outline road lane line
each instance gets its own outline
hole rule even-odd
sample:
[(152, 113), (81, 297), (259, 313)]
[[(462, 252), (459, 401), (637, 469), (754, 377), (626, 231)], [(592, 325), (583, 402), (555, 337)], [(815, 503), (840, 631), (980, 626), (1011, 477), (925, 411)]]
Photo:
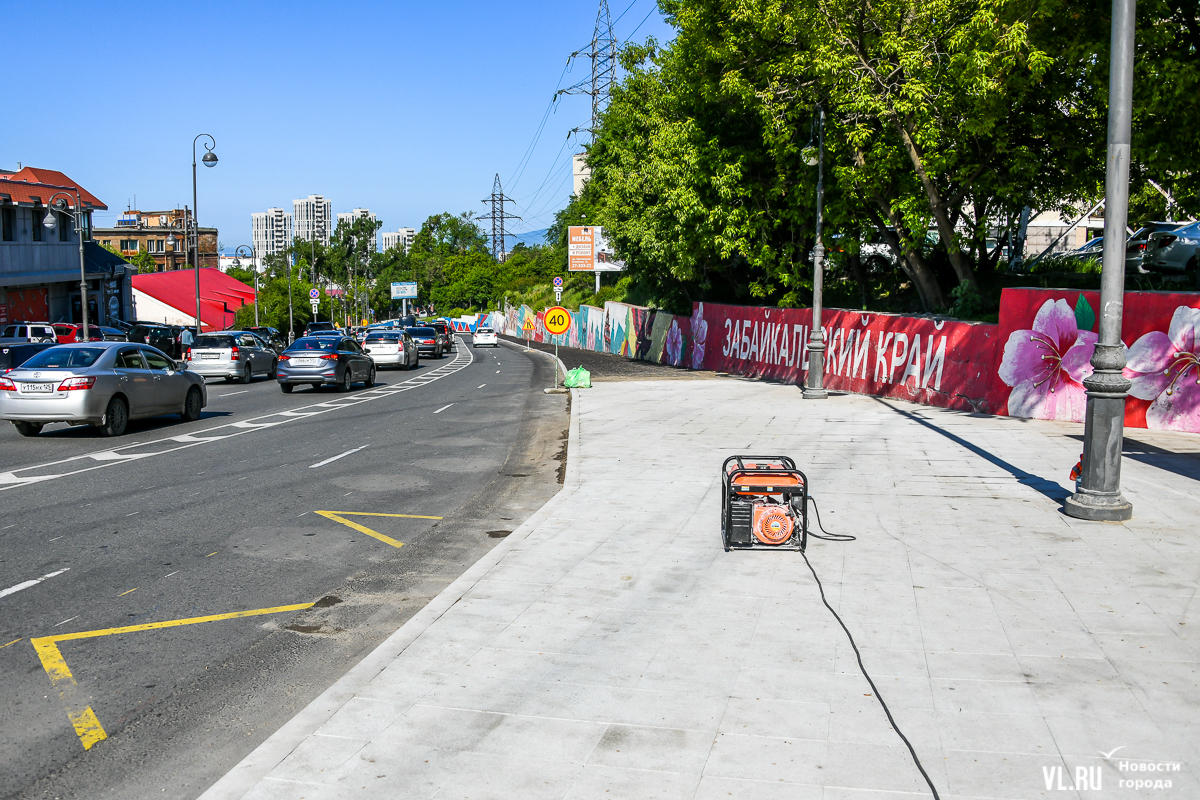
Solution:
[(77, 616), (70, 618), (59, 623), (57, 623), (52, 627), (57, 627), (78, 618), (78, 616)]
[(318, 468), (364, 449), (370, 445), (364, 445), (345, 452), (312, 465), (310, 465), (310, 469)]
[(129, 590), (118, 595), (117, 597), (122, 597), (130, 593), (137, 591), (137, 587), (133, 589)]
[(178, 573), (178, 571), (173, 571), (175, 572), (170, 573), (163, 577), (170, 577)]
[(69, 567), (64, 569), (49, 573), (36, 579), (29, 580), (0, 591), (0, 598), (13, 594), (36, 585), (48, 579), (69, 571)]
[(106, 739), (107, 735), (91, 707), (81, 698), (77, 684), (58, 647), (58, 642), (159, 629), (307, 609), (315, 604), (311, 602), (300, 604), (174, 620), (105, 629), (39, 637), (30, 640), (54, 688), (59, 689), (67, 716), (86, 751), (98, 742)]
[[(389, 545), (398, 548), (402, 547), (403, 543), (385, 535), (340, 516), (338, 512), (318, 510), (314, 512), (324, 517), (340, 523)], [(351, 515), (355, 512), (339, 512)], [(390, 516), (406, 516), (404, 515), (387, 515)]]
[(219, 398), (222, 398), (236, 395), (250, 391), (248, 390), (243, 390), (224, 394), (216, 396)]
[(434, 414), (438, 414), (452, 406), (455, 403), (450, 403), (435, 411)]
[(481, 389), (485, 387), (487, 385), (486, 383), (478, 386), (477, 389)]
[(364, 512), (331, 511), (333, 512), (316, 512), (319, 513), (329, 513), (352, 516), (371, 516), (384, 517), (407, 518), (420, 519), (441, 520), (445, 518), (438, 516), (432, 516), (408, 514), (386, 513)]
[(215, 551), (204, 557), (210, 557), (217, 554), (219, 551)]
[(16, 639), (11, 641), (4, 645), (0, 645), (0, 649), (2, 649), (23, 640), (23, 637)]

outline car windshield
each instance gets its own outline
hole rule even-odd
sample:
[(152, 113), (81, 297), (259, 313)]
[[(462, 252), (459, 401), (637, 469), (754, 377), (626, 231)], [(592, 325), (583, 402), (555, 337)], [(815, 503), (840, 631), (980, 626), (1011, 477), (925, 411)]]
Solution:
[(492, 329), (488, 328), (480, 328), (477, 332), (481, 334), (489, 334), (493, 333)]
[(202, 335), (196, 337), (192, 345), (194, 349), (203, 349), (210, 348), (214, 349), (229, 348), (233, 347), (233, 340), (232, 336), (222, 335)]
[(330, 337), (306, 337), (298, 340), (287, 348), (287, 352), (302, 351), (326, 351), (331, 352), (336, 350), (338, 340)]
[(397, 333), (383, 333), (373, 332), (368, 335), (366, 341), (371, 342), (381, 341), (386, 342), (396, 342), (400, 341), (400, 335)]
[(35, 369), (53, 369), (86, 368), (91, 367), (101, 356), (106, 350), (102, 348), (92, 348), (52, 347), (37, 354), (23, 364), (24, 368)]
[(422, 337), (429, 338), (434, 337), (438, 334), (435, 329), (428, 327), (411, 327), (406, 330), (411, 335), (417, 337)]

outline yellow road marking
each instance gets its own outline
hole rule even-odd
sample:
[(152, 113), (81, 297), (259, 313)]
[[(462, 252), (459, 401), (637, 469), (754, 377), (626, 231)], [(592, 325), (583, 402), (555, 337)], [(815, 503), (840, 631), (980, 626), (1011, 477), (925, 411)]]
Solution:
[(118, 595), (118, 597), (122, 597), (137, 590), (137, 588), (136, 588), (129, 590)]
[(215, 551), (204, 557), (210, 557), (217, 554), (219, 551)]
[(350, 516), (366, 516), (442, 520), (442, 517), (421, 515), (361, 512), (331, 511), (318, 510), (314, 512), (324, 517), (338, 522), (396, 548), (402, 547), (403, 543), (350, 520), (346, 519), (341, 515)]
[(18, 642), (24, 638), (20, 636), (20, 638), (13, 640), (6, 644), (0, 645), (0, 649), (2, 649)]
[(306, 603), (172, 620), (33, 638), (30, 641), (54, 687), (59, 689), (67, 715), (86, 750), (107, 736), (94, 712), (79, 695), (77, 684), (58, 647), (58, 642), (159, 629), (307, 609), (315, 604)]

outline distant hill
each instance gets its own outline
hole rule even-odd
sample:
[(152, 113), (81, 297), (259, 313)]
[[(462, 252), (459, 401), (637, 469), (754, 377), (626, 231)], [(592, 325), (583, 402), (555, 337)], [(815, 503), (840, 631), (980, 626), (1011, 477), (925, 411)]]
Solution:
[(537, 230), (516, 234), (513, 237), (514, 242), (521, 242), (529, 246), (533, 246), (545, 244), (545, 239), (548, 229)]

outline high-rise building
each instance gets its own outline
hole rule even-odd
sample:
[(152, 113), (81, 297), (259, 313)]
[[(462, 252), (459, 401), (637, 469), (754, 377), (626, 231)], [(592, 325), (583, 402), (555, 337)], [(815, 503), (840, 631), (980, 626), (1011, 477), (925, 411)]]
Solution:
[(252, 241), (255, 253), (259, 261), (255, 266), (261, 266), (261, 259), (266, 256), (284, 253), (291, 246), (293, 237), (293, 214), (285, 212), (282, 208), (271, 208), (264, 212), (252, 213)]
[[(367, 209), (361, 208), (355, 208), (350, 213), (337, 213), (337, 222), (340, 226), (343, 222), (348, 226), (354, 223), (356, 219), (365, 217), (374, 222), (376, 221), (376, 215), (372, 213)], [(377, 252), (377, 246), (376, 237), (372, 237), (371, 252)]]
[(405, 253), (408, 253), (412, 245), (416, 233), (415, 229), (409, 228), (401, 228), (396, 232), (381, 232), (382, 250), (386, 251), (396, 247), (402, 247)]
[(309, 241), (316, 239), (325, 244), (329, 243), (333, 228), (331, 201), (320, 195), (311, 195), (306, 199), (293, 200), (293, 238)]

